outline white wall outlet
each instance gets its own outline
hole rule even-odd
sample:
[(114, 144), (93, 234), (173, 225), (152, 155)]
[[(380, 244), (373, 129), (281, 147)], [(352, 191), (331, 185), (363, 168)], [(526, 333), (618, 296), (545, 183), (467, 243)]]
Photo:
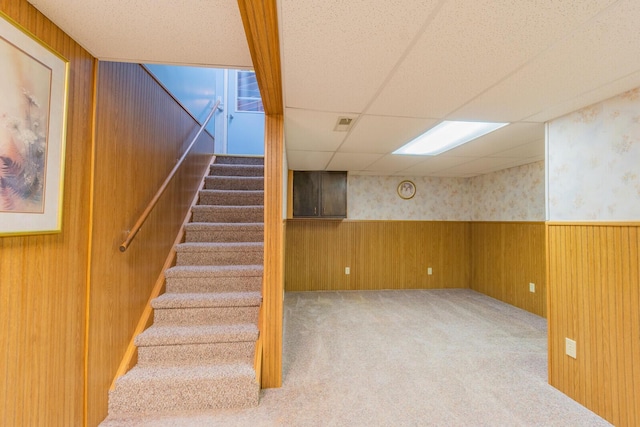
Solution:
[(531, 293), (535, 293), (535, 283), (529, 283), (529, 290)]
[(349, 275), (350, 273), (350, 267), (345, 267), (345, 275)]
[(565, 350), (567, 355), (575, 359), (577, 358), (576, 353), (577, 355), (576, 343), (577, 342), (568, 338), (565, 338)]
[(427, 273), (428, 275), (432, 275), (433, 274), (432, 269), (431, 267), (428, 267)]

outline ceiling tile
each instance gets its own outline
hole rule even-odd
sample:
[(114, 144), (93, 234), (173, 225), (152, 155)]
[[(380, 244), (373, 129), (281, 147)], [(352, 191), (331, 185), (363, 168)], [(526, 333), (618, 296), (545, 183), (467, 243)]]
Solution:
[[(237, 2), (233, 0), (191, 0), (187, 3), (168, 0), (29, 0), (33, 5), (97, 58), (103, 60), (127, 62), (217, 66), (231, 68), (252, 68), (252, 63)], [(213, 42), (214, 37), (219, 37), (219, 41)], [(202, 37), (205, 33), (212, 37)]]
[(464, 175), (473, 174), (482, 174), (494, 168), (503, 168), (510, 167), (515, 162), (520, 161), (517, 159), (489, 157), (482, 157), (460, 165), (445, 169), (441, 172)]
[(329, 170), (339, 171), (352, 170), (363, 170), (383, 156), (382, 154), (352, 153), (344, 153), (336, 152), (326, 169)]
[(338, 151), (343, 152), (354, 152), (377, 153), (385, 154), (393, 151), (423, 132), (435, 124), (436, 120), (399, 117), (365, 115), (360, 117)]
[(452, 157), (430, 156), (423, 161), (404, 170), (403, 172), (412, 175), (420, 176), (425, 175), (431, 175), (435, 173), (452, 167), (457, 166), (473, 161), (477, 157)]
[[(640, 67), (640, 31), (638, 31), (638, 17), (640, 17), (640, 2), (633, 0), (623, 0), (607, 10), (583, 27), (552, 47), (502, 82), (457, 111), (451, 116), (462, 118), (470, 115), (485, 120), (505, 120), (512, 121), (524, 119), (538, 114), (546, 108), (566, 102), (593, 89), (636, 72)], [(640, 85), (640, 78), (628, 82), (630, 88)], [(571, 111), (556, 111), (562, 115)]]
[(502, 170), (520, 166), (544, 160), (544, 156), (540, 157), (540, 156), (529, 158), (524, 158), (514, 159), (510, 162), (503, 164), (497, 164), (489, 168), (482, 172), (482, 174), (486, 174)]
[[(504, 78), (558, 40), (571, 32), (578, 25), (591, 17), (614, 0), (583, 2), (524, 2), (520, 1), (502, 2), (498, 8), (494, 0), (451, 0), (446, 2), (435, 18), (406, 58), (395, 71), (393, 76), (367, 112), (374, 114), (442, 118)], [(504, 96), (496, 107), (508, 108), (512, 99), (520, 95), (515, 91)], [(473, 110), (466, 118), (472, 119), (477, 111)], [(495, 105), (487, 105), (490, 110)]]
[(349, 174), (352, 175), (371, 176), (375, 176), (386, 175), (379, 172), (373, 171), (367, 171), (358, 170), (354, 171), (350, 171)]
[[(288, 148), (295, 150), (303, 150), (332, 151), (336, 150), (347, 136), (347, 132), (337, 131), (333, 131), (339, 116), (349, 114), (343, 113), (333, 113), (286, 108), (285, 113), (285, 139)], [(354, 117), (358, 116), (350, 115)]]
[(612, 81), (574, 97), (552, 105), (548, 104), (542, 111), (528, 118), (528, 120), (540, 122), (548, 121), (583, 108), (640, 86), (640, 72), (634, 72), (624, 77)]
[(540, 156), (544, 158), (545, 152), (545, 142), (544, 138), (525, 144), (503, 151), (493, 154), (493, 157), (502, 157), (524, 159)]
[(424, 160), (424, 158), (420, 156), (409, 156), (388, 154), (383, 157), (365, 169), (369, 171), (376, 171), (382, 174), (387, 173), (392, 173), (401, 171), (418, 163)]
[(434, 0), (391, 0), (373, 2), (366, 0), (280, 0), (281, 12), (279, 19), (282, 42), (283, 69), (285, 84), (285, 106), (290, 107), (336, 111), (361, 112), (378, 90), (389, 73), (418, 32), (438, 1)]
[(291, 170), (325, 170), (326, 167), (334, 153), (332, 152), (302, 151), (287, 149), (287, 158), (288, 168)]

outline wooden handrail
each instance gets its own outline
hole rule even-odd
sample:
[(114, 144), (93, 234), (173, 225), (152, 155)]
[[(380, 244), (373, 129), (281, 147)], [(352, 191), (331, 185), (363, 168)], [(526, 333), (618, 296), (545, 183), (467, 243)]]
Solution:
[(220, 104), (220, 100), (218, 100), (205, 120), (190, 144), (169, 174), (161, 186), (147, 206), (130, 231), (124, 241), (119, 247), (120, 252), (125, 252), (137, 234), (162, 195), (188, 155), (215, 112), (217, 111)]

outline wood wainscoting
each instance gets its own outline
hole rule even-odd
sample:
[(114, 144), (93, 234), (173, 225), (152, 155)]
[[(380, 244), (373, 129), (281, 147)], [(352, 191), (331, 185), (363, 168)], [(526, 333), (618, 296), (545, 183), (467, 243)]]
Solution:
[[(365, 221), (307, 220), (293, 219), (287, 221), (286, 231), (285, 274), (285, 291), (350, 290), (411, 289), (464, 288), (469, 287), (470, 271), (470, 226), (468, 222), (428, 221)], [(428, 267), (432, 268), (433, 275), (428, 275)], [(351, 274), (344, 274), (347, 266)]]
[[(547, 223), (548, 257), (549, 380), (552, 385), (617, 426), (640, 426), (640, 224), (566, 223)], [(565, 354), (565, 337), (576, 341), (577, 355), (576, 360)]]
[[(543, 222), (471, 222), (471, 275), (470, 288), (499, 300), (546, 318), (546, 274), (545, 251), (545, 226)], [(529, 283), (535, 283), (535, 293), (530, 293)]]
[(0, 0), (0, 10), (63, 56), (69, 60), (68, 102), (64, 182), (64, 198), (62, 206), (62, 229), (60, 233), (43, 235), (0, 237), (0, 358), (0, 426), (79, 426), (83, 424), (83, 411), (86, 285), (89, 254), (87, 250), (90, 230), (89, 203), (91, 189), (92, 143), (91, 115), (93, 102), (94, 58), (25, 0)]

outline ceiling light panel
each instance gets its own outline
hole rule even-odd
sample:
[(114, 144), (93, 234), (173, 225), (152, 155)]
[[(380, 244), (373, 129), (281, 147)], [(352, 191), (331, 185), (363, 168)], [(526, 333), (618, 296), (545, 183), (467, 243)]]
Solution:
[(444, 121), (393, 152), (393, 154), (412, 155), (437, 155), (487, 134), (507, 125), (509, 123), (476, 122), (459, 121)]

